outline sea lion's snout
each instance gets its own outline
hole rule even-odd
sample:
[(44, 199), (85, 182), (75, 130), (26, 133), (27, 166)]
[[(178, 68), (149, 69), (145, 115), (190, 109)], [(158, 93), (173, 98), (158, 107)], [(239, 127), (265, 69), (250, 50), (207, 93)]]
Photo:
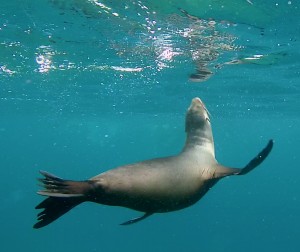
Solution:
[(193, 98), (190, 106), (188, 109), (188, 111), (191, 111), (192, 110), (201, 112), (202, 110), (207, 117), (209, 116), (209, 113), (205, 105), (202, 100), (198, 97), (194, 97), (196, 98)]
[(192, 104), (200, 103), (203, 104), (203, 103), (199, 97), (196, 97), (192, 99)]
[(197, 107), (201, 108), (199, 107), (203, 107), (203, 103), (199, 97), (194, 97), (196, 98), (193, 98), (189, 107), (188, 110), (196, 109)]
[(209, 113), (201, 99), (197, 97), (196, 97), (192, 99), (191, 104), (188, 109), (186, 116), (186, 131), (188, 131), (198, 129), (205, 127), (210, 123)]

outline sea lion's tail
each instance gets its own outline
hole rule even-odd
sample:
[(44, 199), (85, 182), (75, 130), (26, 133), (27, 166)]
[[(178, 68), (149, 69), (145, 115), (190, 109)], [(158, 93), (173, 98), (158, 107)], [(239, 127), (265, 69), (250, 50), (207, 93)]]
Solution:
[(77, 181), (65, 180), (43, 171), (40, 171), (44, 178), (38, 180), (42, 183), (43, 190), (38, 191), (38, 194), (49, 197), (36, 206), (36, 209), (45, 209), (38, 214), (38, 222), (34, 226), (35, 229), (40, 228), (45, 226), (49, 224), (60, 217), (79, 204), (87, 200), (89, 193), (93, 188), (92, 181)]

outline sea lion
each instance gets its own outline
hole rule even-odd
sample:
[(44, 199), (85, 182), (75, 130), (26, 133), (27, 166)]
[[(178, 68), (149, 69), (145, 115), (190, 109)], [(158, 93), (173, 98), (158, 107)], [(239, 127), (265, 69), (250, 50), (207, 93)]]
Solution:
[(38, 221), (33, 228), (40, 228), (49, 224), (79, 204), (88, 201), (106, 205), (127, 207), (145, 213), (142, 216), (122, 223), (124, 225), (135, 223), (155, 213), (163, 213), (182, 209), (192, 205), (202, 198), (210, 188), (216, 184), (222, 178), (232, 175), (245, 175), (263, 162), (270, 152), (273, 146), (273, 140), (270, 140), (265, 148), (243, 168), (232, 168), (221, 165), (216, 161), (215, 156), (214, 144), (209, 113), (203, 102), (198, 98), (194, 98), (187, 111), (185, 129), (187, 136), (184, 148), (179, 154), (174, 156), (154, 159), (118, 167), (84, 181), (65, 180), (43, 171), (40, 173), (45, 177), (38, 180), (42, 183), (43, 189), (37, 193), (48, 197), (35, 208), (44, 210), (38, 214)]

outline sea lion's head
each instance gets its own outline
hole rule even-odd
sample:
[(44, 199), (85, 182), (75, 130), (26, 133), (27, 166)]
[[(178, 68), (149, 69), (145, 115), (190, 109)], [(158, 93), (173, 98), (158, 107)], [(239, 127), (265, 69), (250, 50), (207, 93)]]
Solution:
[(197, 97), (193, 99), (192, 100), (191, 104), (189, 107), (186, 114), (186, 124), (185, 131), (188, 133), (195, 131), (203, 130), (206, 131), (211, 131), (211, 129), (209, 113), (205, 105), (201, 100), (201, 99)]

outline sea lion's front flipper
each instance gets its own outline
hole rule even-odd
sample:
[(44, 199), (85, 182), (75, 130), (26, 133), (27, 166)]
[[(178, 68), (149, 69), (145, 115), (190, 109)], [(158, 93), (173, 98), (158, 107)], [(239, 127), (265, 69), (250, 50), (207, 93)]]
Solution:
[(141, 216), (130, 220), (120, 224), (121, 225), (128, 225), (133, 224), (142, 220), (152, 215), (154, 213), (145, 213), (145, 214)]
[(274, 141), (270, 139), (266, 147), (253, 159), (242, 169), (241, 168), (241, 172), (236, 175), (244, 175), (251, 171), (255, 168), (262, 163), (272, 150)]
[(214, 175), (215, 178), (220, 178), (232, 175), (244, 175), (250, 172), (264, 161), (271, 151), (273, 146), (273, 140), (269, 140), (269, 141), (266, 147), (254, 158), (243, 168), (231, 168), (220, 165), (218, 165)]

